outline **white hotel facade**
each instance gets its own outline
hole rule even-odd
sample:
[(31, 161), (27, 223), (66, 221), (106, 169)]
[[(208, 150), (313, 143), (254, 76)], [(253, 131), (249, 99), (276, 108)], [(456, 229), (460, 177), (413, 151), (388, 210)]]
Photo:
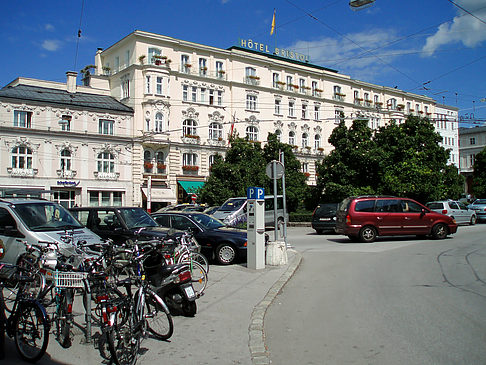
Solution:
[[(204, 183), (209, 174), (212, 161), (217, 154), (224, 155), (228, 147), (228, 136), (231, 131), (250, 140), (265, 143), (268, 133), (277, 133), (281, 141), (292, 145), (310, 184), (315, 184), (315, 163), (332, 150), (328, 138), (342, 117), (349, 123), (358, 118), (366, 119), (373, 130), (393, 120), (403, 121), (409, 113), (436, 119), (436, 101), (428, 97), (352, 79), (333, 70), (311, 64), (305, 56), (288, 50), (276, 50), (249, 40), (240, 40), (239, 46), (223, 49), (193, 43), (143, 31), (135, 31), (107, 49), (98, 49), (92, 69), (84, 75), (82, 88), (96, 94), (107, 94), (133, 110), (132, 126), (113, 128), (110, 134), (103, 136), (108, 144), (111, 139), (127, 138), (131, 139), (130, 156), (125, 153), (116, 155), (114, 168), (130, 166), (131, 187), (127, 187), (121, 199), (123, 205), (146, 205), (148, 195), (153, 207), (188, 200), (193, 190)], [(91, 204), (81, 190), (77, 204)], [(457, 113), (457, 109), (441, 105), (440, 114), (449, 114), (447, 110)], [(0, 178), (0, 187), (7, 176), (3, 176), (4, 166)], [(4, 114), (1, 120), (9, 120)]]

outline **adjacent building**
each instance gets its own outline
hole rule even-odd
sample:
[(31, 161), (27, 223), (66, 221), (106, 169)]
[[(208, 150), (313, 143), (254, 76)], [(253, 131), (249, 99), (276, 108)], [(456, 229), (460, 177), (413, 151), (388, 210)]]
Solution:
[(474, 194), (473, 185), (473, 176), (475, 156), (486, 147), (486, 127), (463, 128), (459, 128), (460, 148), (460, 173), (466, 177), (466, 187), (465, 192), (469, 194)]

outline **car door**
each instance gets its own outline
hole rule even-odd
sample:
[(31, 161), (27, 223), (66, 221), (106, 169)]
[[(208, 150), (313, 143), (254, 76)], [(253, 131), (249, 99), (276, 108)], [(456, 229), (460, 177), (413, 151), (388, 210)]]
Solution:
[(20, 253), (25, 251), (25, 246), (20, 240), (25, 237), (18, 229), (17, 223), (14, 218), (6, 208), (0, 208), (0, 261), (6, 262), (12, 264), (16, 264), (18, 258)]
[(400, 202), (398, 199), (377, 199), (375, 206), (375, 210), (374, 214), (379, 232), (380, 235), (391, 235), (400, 234), (402, 226), (402, 218), (400, 215), (400, 210), (399, 206)]
[(470, 223), (471, 219), (472, 211), (468, 209), (466, 205), (465, 204), (460, 202), (456, 202), (461, 212), (461, 216), (463, 217), (463, 223)]
[(452, 217), (456, 220), (456, 223), (460, 224), (465, 222), (465, 217), (463, 211), (461, 211), (461, 210), (456, 202), (452, 201), (448, 201), (447, 203), (449, 207), (449, 213), (448, 215)]
[(402, 234), (424, 235), (429, 233), (431, 228), (430, 223), (427, 219), (424, 213), (424, 207), (414, 201), (406, 199), (401, 199), (401, 208), (402, 212), (400, 214), (402, 218)]

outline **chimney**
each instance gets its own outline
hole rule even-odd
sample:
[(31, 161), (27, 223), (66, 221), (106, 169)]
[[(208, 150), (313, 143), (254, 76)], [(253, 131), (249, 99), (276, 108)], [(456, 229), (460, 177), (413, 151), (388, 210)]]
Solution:
[(77, 72), (73, 71), (68, 71), (67, 73), (66, 71), (67, 81), (67, 91), (70, 93), (75, 93), (76, 91), (76, 84)]

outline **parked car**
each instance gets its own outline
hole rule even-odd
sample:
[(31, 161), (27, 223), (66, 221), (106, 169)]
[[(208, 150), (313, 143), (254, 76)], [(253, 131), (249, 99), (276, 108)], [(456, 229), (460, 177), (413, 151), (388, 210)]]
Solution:
[(211, 215), (221, 207), (219, 206), (211, 206), (209, 207), (208, 207), (202, 212), (209, 215)]
[(96, 244), (102, 242), (101, 238), (83, 226), (62, 206), (54, 202), (39, 199), (19, 198), (0, 198), (0, 261), (13, 264), (17, 264), (20, 257), (25, 251), (25, 245), (21, 242), (26, 242), (30, 244), (37, 244), (40, 242), (52, 242), (62, 245), (66, 244), (62, 239), (63, 236), (72, 237), (72, 241), (77, 244)]
[(474, 210), (477, 216), (477, 221), (482, 221), (486, 220), (486, 199), (476, 199), (473, 203), (468, 206), (468, 208)]
[(246, 260), (247, 252), (247, 231), (231, 227), (227, 227), (223, 222), (206, 214), (197, 212), (180, 212), (170, 212), (155, 213), (151, 215), (157, 223), (163, 227), (181, 230), (190, 231), (194, 236), (201, 247), (201, 251), (209, 260), (214, 259), (219, 263), (225, 265), (231, 264), (239, 261)]
[(339, 204), (337, 215), (336, 232), (347, 236), (352, 240), (358, 240), (362, 242), (373, 242), (377, 236), (406, 235), (431, 236), (436, 239), (442, 239), (457, 231), (457, 224), (451, 217), (432, 211), (423, 205), (411, 199), (405, 198), (385, 196), (361, 196), (347, 198)]
[(435, 201), (426, 203), (426, 207), (435, 212), (447, 215), (454, 219), (457, 224), (468, 224), (472, 225), (476, 224), (477, 218), (476, 212), (474, 210), (470, 209), (464, 204), (458, 201), (448, 200), (446, 201)]
[(334, 231), (336, 224), (336, 214), (338, 203), (320, 203), (315, 209), (312, 216), (312, 220), (311, 224), (313, 229), (318, 233), (316, 234), (321, 234), (325, 231)]
[(124, 243), (129, 240), (134, 241), (138, 239), (145, 240), (164, 238), (167, 234), (178, 233), (165, 228), (160, 227), (146, 211), (139, 207), (109, 207), (104, 206), (100, 207), (80, 207), (70, 208), (71, 213), (85, 226), (104, 239), (112, 239), (115, 243), (120, 244)]
[(181, 203), (183, 204), (169, 205), (168, 205), (156, 211), (156, 213), (167, 211), (180, 211), (194, 207), (198, 207), (197, 206), (196, 204), (185, 203)]

